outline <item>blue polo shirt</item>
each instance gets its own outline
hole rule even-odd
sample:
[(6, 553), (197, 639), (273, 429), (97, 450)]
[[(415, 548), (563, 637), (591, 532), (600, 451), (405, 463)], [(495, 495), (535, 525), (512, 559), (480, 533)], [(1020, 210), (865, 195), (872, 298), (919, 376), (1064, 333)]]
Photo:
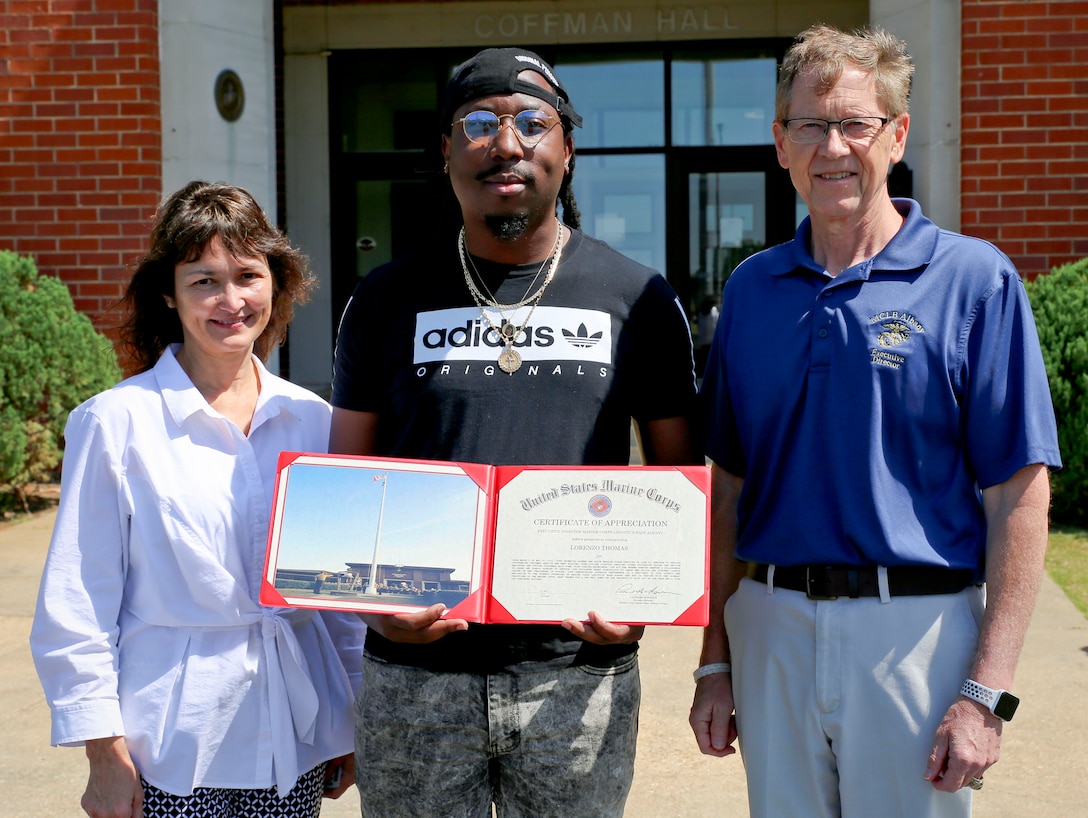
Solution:
[(746, 480), (739, 504), (738, 559), (774, 564), (931, 565), (974, 569), (981, 580), (986, 531), (980, 490), (1004, 482), (1023, 466), (1039, 463), (1060, 467), (1055, 419), (1032, 313), (1021, 280), (1009, 259), (989, 243), (937, 228), (911, 199), (894, 200), (906, 219), (893, 240), (876, 256), (831, 277), (810, 256), (810, 221), (804, 220), (793, 241), (760, 252), (740, 265), (728, 280), (702, 391), (708, 424), (707, 455), (722, 468)]

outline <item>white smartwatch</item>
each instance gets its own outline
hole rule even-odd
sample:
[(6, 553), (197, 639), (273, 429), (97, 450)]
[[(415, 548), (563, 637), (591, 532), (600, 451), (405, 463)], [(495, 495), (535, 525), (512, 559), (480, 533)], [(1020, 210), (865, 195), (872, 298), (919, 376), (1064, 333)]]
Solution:
[(987, 687), (969, 678), (964, 683), (960, 691), (961, 695), (985, 706), (996, 716), (1004, 722), (1011, 721), (1020, 701), (1017, 697), (1005, 690), (998, 690)]

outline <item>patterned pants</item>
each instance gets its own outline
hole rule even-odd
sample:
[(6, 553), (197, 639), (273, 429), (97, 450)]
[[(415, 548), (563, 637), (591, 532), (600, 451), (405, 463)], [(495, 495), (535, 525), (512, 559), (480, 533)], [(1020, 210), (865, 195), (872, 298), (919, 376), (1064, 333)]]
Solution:
[(301, 776), (285, 798), (278, 797), (275, 787), (259, 789), (197, 788), (188, 796), (180, 796), (164, 792), (141, 779), (144, 792), (143, 815), (147, 818), (318, 818), (320, 811), (327, 764), (323, 763)]
[(363, 818), (506, 818), (621, 818), (633, 775), (640, 690), (637, 659), (633, 654), (616, 667), (543, 668), (520, 674), (445, 673), (387, 663), (364, 652), (364, 679), (356, 705), (356, 777)]

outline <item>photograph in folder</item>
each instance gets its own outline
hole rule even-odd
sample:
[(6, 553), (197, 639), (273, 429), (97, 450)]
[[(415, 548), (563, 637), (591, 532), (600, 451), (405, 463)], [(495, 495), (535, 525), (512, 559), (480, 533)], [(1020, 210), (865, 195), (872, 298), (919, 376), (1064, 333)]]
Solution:
[(439, 602), (453, 610), (481, 585), (480, 544), (486, 533), (487, 500), (484, 489), (459, 466), (430, 462), (381, 461), (343, 456), (309, 456), (304, 454), (281, 460), (272, 526), (275, 569), (265, 580), (283, 600), (272, 597), (270, 604), (397, 613), (422, 609)]

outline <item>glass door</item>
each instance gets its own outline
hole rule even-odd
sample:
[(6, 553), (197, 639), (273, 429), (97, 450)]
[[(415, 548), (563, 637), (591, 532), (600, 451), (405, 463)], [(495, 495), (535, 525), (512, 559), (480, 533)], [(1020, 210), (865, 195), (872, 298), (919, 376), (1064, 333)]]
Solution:
[(689, 271), (697, 315), (703, 313), (703, 305), (709, 301), (716, 304), (725, 281), (739, 263), (749, 256), (767, 246), (766, 211), (766, 174), (762, 172), (737, 172), (731, 173), (697, 172), (688, 174), (689, 252)]

